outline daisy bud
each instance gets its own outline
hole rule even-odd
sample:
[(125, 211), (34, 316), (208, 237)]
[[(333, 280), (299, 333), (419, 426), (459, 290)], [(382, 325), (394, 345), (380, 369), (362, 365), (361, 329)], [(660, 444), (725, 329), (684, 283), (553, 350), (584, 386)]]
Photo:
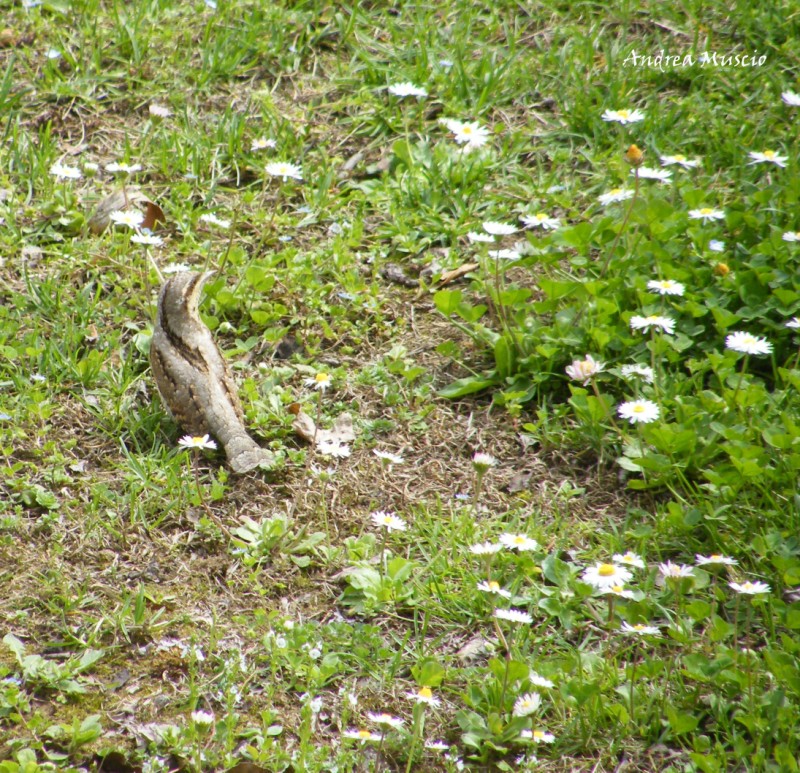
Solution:
[(722, 277), (727, 276), (730, 272), (730, 267), (726, 263), (720, 262), (715, 265), (713, 270), (714, 270), (715, 275)]
[(628, 148), (624, 155), (625, 161), (632, 166), (636, 167), (641, 165), (643, 161), (643, 152), (639, 149), (637, 145), (633, 144), (628, 147)]

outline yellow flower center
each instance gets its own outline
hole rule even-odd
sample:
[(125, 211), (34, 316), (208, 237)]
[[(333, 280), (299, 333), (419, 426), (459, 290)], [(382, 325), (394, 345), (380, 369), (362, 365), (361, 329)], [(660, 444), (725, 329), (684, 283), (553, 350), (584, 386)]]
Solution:
[(770, 150), (767, 150), (763, 152), (764, 157), (768, 159), (770, 159), (774, 158), (776, 154), (775, 152)]
[(677, 154), (672, 158), (677, 162), (681, 162), (686, 160), (686, 156), (682, 154)]
[[(645, 410), (645, 406), (641, 404), (637, 404), (633, 406), (633, 412), (639, 414), (644, 412)], [(611, 572), (608, 574), (612, 574)]]
[(519, 535), (514, 538), (514, 543), (518, 545), (524, 544), (526, 540), (527, 539), (523, 536)]
[(426, 686), (422, 686), (418, 692), (418, 697), (424, 700), (428, 700), (432, 698), (432, 690)]
[(371, 736), (371, 732), (367, 730), (361, 728), (358, 732), (359, 737), (363, 739), (369, 739)]
[(610, 195), (617, 195), (621, 193), (623, 189), (619, 188), (614, 188), (610, 192), (609, 191)]
[(701, 215), (709, 215), (713, 212), (713, 208), (701, 208), (700, 211)]
[(722, 559), (722, 556), (718, 554), (712, 554), (710, 557), (711, 561), (718, 561)]
[[(490, 581), (488, 584), (489, 589), (493, 592), (500, 590), (500, 586), (498, 582), (496, 581)], [(424, 688), (422, 689), (426, 689), (428, 688)]]
[(605, 577), (615, 576), (616, 572), (616, 567), (612, 564), (601, 564), (598, 570), (598, 575)]
[(639, 631), (640, 631), (644, 630), (645, 626), (642, 624), (637, 624), (632, 627), (636, 630)]
[(468, 126), (464, 126), (462, 129), (462, 133), (466, 135), (470, 135), (472, 132), (472, 128)]
[(628, 118), (630, 115), (630, 111), (626, 109), (625, 109), (618, 111), (618, 116), (622, 118)]
[(318, 383), (325, 383), (329, 381), (330, 377), (328, 374), (323, 372), (324, 373), (317, 373), (314, 380)]

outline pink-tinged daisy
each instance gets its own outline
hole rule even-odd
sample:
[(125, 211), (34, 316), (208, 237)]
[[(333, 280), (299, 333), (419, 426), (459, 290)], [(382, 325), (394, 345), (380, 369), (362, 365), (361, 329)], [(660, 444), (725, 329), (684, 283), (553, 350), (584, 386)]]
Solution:
[(736, 565), (739, 563), (734, 559), (721, 554), (712, 554), (708, 556), (704, 556), (696, 553), (696, 563), (698, 566), (713, 565), (722, 565), (731, 566)]
[(537, 711), (541, 705), (541, 694), (534, 692), (521, 695), (515, 702), (512, 714), (517, 717), (525, 717)]
[(369, 720), (377, 724), (397, 729), (403, 726), (404, 722), (401, 718), (395, 717), (386, 713), (367, 712), (367, 716)]
[(740, 594), (751, 595), (765, 594), (770, 592), (770, 586), (766, 583), (758, 581), (745, 581), (744, 583), (730, 582), (729, 585), (733, 590)]
[(659, 564), (658, 569), (663, 577), (675, 579), (690, 577), (694, 577), (694, 568), (688, 565), (674, 563), (668, 560), (667, 562)]
[(594, 360), (588, 353), (583, 360), (574, 360), (571, 365), (565, 367), (565, 371), (570, 378), (577, 381), (582, 381), (584, 386), (590, 383), (591, 380), (604, 369), (605, 364), (599, 361)]

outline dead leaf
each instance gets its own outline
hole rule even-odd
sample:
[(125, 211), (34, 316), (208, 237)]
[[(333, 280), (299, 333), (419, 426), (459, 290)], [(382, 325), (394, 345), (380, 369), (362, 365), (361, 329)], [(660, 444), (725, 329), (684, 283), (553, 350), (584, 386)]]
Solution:
[(527, 490), (530, 485), (530, 480), (533, 474), (532, 471), (518, 471), (511, 479), (507, 485), (507, 491), (511, 493)]
[(158, 222), (166, 222), (166, 218), (161, 208), (149, 199), (146, 195), (136, 188), (128, 188), (115, 191), (98, 202), (88, 222), (90, 230), (95, 234), (99, 234), (106, 230), (110, 224), (110, 216), (112, 212), (132, 209), (139, 210), (145, 216), (141, 227), (153, 230)]
[(10, 48), (15, 46), (18, 41), (14, 32), (11, 28), (5, 28), (0, 31), (0, 48)]
[(441, 275), (437, 283), (441, 285), (445, 285), (458, 279), (479, 267), (479, 263), (466, 263), (450, 271), (444, 272)]
[(296, 414), (292, 424), (293, 428), (298, 435), (309, 443), (316, 443), (317, 446), (330, 444), (342, 446), (355, 439), (352, 417), (348, 412), (339, 415), (330, 429), (318, 428), (310, 416), (300, 409)]

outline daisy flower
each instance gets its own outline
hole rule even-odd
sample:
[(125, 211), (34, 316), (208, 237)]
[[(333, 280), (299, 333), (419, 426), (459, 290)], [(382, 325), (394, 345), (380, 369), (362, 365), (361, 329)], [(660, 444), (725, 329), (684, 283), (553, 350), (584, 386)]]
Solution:
[(231, 226), (231, 221), (219, 218), (212, 213), (208, 213), (200, 215), (199, 220), (210, 225), (213, 225), (223, 229), (227, 229)]
[(712, 222), (715, 220), (719, 220), (724, 219), (725, 215), (724, 211), (712, 208), (704, 207), (705, 208), (694, 209), (689, 211), (688, 215), (690, 219), (695, 219), (700, 220), (704, 223)]
[(664, 155), (660, 156), (661, 163), (665, 166), (678, 165), (683, 168), (688, 169), (695, 168), (700, 165), (700, 161), (696, 159), (688, 159), (684, 154), (676, 154), (672, 155)]
[(511, 598), (511, 593), (503, 589), (497, 581), (483, 581), (478, 583), (477, 584), (477, 589), (483, 592), (498, 595), (504, 598)]
[(318, 372), (315, 376), (304, 379), (304, 385), (315, 389), (323, 393), (331, 386), (332, 382), (331, 376), (325, 372)]
[(49, 168), (49, 173), (59, 179), (81, 179), (82, 174), (79, 168), (66, 165), (59, 163), (55, 163)]
[(119, 210), (111, 212), (109, 216), (110, 221), (116, 225), (126, 226), (136, 230), (144, 221), (144, 216), (142, 212), (132, 209), (128, 210)]
[(627, 109), (615, 110), (606, 109), (602, 115), (602, 120), (609, 122), (617, 122), (624, 125), (641, 121), (645, 117), (644, 113), (637, 109), (631, 110)]
[(781, 97), (783, 102), (790, 106), (796, 107), (800, 107), (800, 94), (795, 93), (789, 90), (782, 92)]
[(536, 228), (540, 227), (544, 230), (556, 230), (561, 224), (558, 218), (551, 217), (546, 214), (541, 212), (533, 215), (525, 215), (521, 217), (521, 222), (527, 227), (532, 228)]
[(155, 103), (149, 104), (148, 110), (151, 116), (162, 119), (170, 117), (173, 113), (166, 107)]
[(634, 315), (630, 321), (631, 330), (641, 330), (646, 331), (652, 327), (657, 328), (668, 334), (674, 334), (675, 320), (665, 316), (657, 315), (650, 315), (646, 317), (639, 315)]
[(795, 232), (783, 232), (782, 239), (787, 242), (796, 242), (800, 241), (800, 231)]
[(770, 586), (766, 583), (758, 581), (754, 582), (746, 581), (744, 583), (730, 582), (729, 585), (733, 590), (740, 594), (751, 595), (770, 593)]
[(513, 710), (513, 716), (520, 717), (528, 716), (538, 710), (541, 705), (541, 694), (534, 692), (521, 695), (515, 702)]
[(711, 239), (708, 244), (708, 249), (713, 252), (723, 252), (725, 248), (725, 244), (723, 241)]
[(473, 465), (477, 470), (485, 472), (488, 469), (497, 465), (497, 459), (489, 454), (480, 452), (476, 452), (473, 456), (472, 461)]
[(635, 364), (627, 364), (620, 367), (620, 372), (623, 378), (637, 377), (643, 379), (647, 384), (652, 384), (654, 380), (654, 372), (652, 367), (650, 366)]
[(178, 445), (184, 448), (191, 449), (200, 449), (215, 450), (217, 446), (216, 442), (210, 438), (208, 434), (201, 436), (195, 436), (187, 435), (179, 439)]
[(631, 579), (633, 575), (629, 569), (612, 563), (600, 563), (585, 569), (582, 578), (583, 581), (601, 590), (617, 585), (623, 585)]
[(534, 621), (531, 615), (521, 610), (513, 609), (506, 609), (496, 608), (493, 613), (493, 616), (497, 619), (503, 620), (516, 623), (530, 624)]
[(277, 146), (277, 142), (274, 139), (262, 138), (257, 138), (252, 141), (250, 149), (252, 153), (258, 151), (265, 149), (273, 149)]
[(442, 741), (434, 741), (430, 742), (426, 742), (425, 749), (435, 751), (445, 751), (450, 748), (449, 744)]
[(712, 554), (708, 556), (703, 556), (699, 554), (696, 554), (696, 562), (698, 566), (711, 565), (721, 565), (732, 566), (738, 563), (735, 559), (719, 554)]
[(489, 135), (488, 130), (480, 125), (476, 122), (470, 122), (464, 123), (456, 120), (448, 119), (444, 119), (443, 122), (448, 129), (454, 134), (454, 140), (459, 144), (463, 145), (468, 149), (473, 149), (481, 147), (487, 142)]
[(528, 677), (528, 681), (533, 685), (539, 687), (550, 689), (555, 687), (555, 683), (533, 671), (531, 671)]
[(335, 458), (348, 458), (351, 454), (351, 450), (347, 444), (329, 440), (325, 440), (318, 442), (317, 447), (319, 453), (325, 456), (331, 456)]
[(629, 420), (631, 424), (640, 423), (649, 423), (657, 420), (660, 416), (660, 409), (658, 405), (652, 401), (648, 400), (635, 400), (622, 403), (618, 407), (618, 414), (620, 418)]
[(624, 621), (623, 620), (620, 630), (622, 633), (638, 635), (640, 636), (645, 635), (660, 636), (660, 629), (655, 626), (651, 626), (639, 623), (632, 625)]
[(672, 179), (672, 174), (669, 170), (657, 169), (643, 166), (636, 169), (632, 169), (630, 173), (633, 176), (637, 176), (643, 179), (653, 179), (662, 182), (668, 182)]
[(430, 687), (423, 686), (415, 693), (406, 693), (406, 697), (418, 703), (423, 703), (435, 708), (441, 705), (441, 702), (438, 698), (434, 697)]
[(105, 165), (105, 170), (111, 173), (132, 174), (142, 170), (142, 164), (130, 164), (123, 162), (113, 162)]
[(365, 729), (348, 729), (343, 734), (343, 738), (354, 740), (378, 742), (383, 741), (383, 734), (372, 732)]
[(405, 521), (391, 512), (383, 511), (377, 511), (372, 513), (370, 517), (375, 525), (381, 527), (385, 528), (389, 531), (405, 531), (407, 527)]
[(605, 594), (612, 595), (630, 600), (635, 598), (635, 595), (632, 591), (625, 589), (623, 585), (615, 585), (599, 589)]
[(519, 230), (515, 226), (495, 221), (486, 221), (481, 224), (483, 228), (488, 234), (501, 236), (510, 235), (515, 233)]
[(475, 555), (493, 555), (503, 550), (504, 546), (502, 543), (493, 543), (486, 541), (488, 542), (478, 543), (470, 546), (470, 552)]
[(390, 464), (404, 464), (404, 459), (402, 456), (383, 451), (377, 449), (373, 449), (373, 454), (377, 457), (383, 462)]
[(417, 86), (410, 82), (402, 82), (404, 83), (393, 84), (388, 87), (388, 92), (394, 96), (402, 98), (411, 96), (416, 97), (428, 97), (428, 92), (423, 88)]
[(188, 271), (192, 268), (188, 264), (182, 263), (173, 263), (164, 267), (161, 271), (165, 274), (170, 274), (179, 273), (184, 271)]
[(635, 191), (622, 188), (614, 188), (608, 192), (599, 196), (598, 201), (602, 206), (627, 200), (633, 197)]
[(751, 159), (749, 165), (760, 163), (772, 163), (782, 168), (786, 167), (786, 161), (788, 160), (788, 156), (780, 156), (775, 151), (769, 150), (758, 152), (753, 151), (748, 154)]
[(283, 162), (273, 162), (266, 165), (265, 170), (268, 175), (280, 177), (285, 181), (289, 178), (298, 180), (302, 180), (302, 171), (300, 167), (294, 164)]
[(511, 550), (515, 550), (522, 552), (535, 550), (539, 548), (539, 543), (534, 539), (528, 537), (527, 535), (511, 533), (504, 533), (497, 539), (502, 545)]
[(599, 373), (604, 369), (605, 364), (599, 361), (594, 360), (588, 353), (583, 360), (574, 360), (571, 365), (565, 367), (565, 371), (570, 378), (577, 381), (582, 381), (585, 386)]
[(467, 237), (470, 242), (477, 243), (493, 243), (495, 240), (494, 236), (489, 234), (485, 234), (474, 232), (467, 233)]
[(213, 724), (215, 717), (213, 713), (200, 710), (196, 710), (191, 713), (191, 719), (196, 724), (206, 726)]
[(615, 563), (633, 567), (641, 569), (645, 569), (645, 563), (641, 556), (631, 551), (629, 551), (624, 554), (615, 554), (612, 558)]
[(661, 295), (671, 295), (682, 296), (685, 292), (685, 286), (681, 283), (671, 280), (650, 280), (647, 284), (648, 290)]
[(666, 578), (678, 579), (694, 576), (694, 570), (691, 566), (683, 564), (678, 564), (668, 561), (667, 562), (659, 564), (658, 569), (661, 575)]
[(498, 250), (489, 250), (487, 253), (489, 257), (502, 260), (517, 260), (522, 257), (521, 253), (519, 251), (512, 249), (502, 249)]
[(785, 323), (785, 327), (792, 329), (800, 329), (800, 318), (794, 316), (791, 320)]
[(541, 729), (534, 729), (531, 734), (530, 738), (533, 742), (538, 743), (552, 743), (555, 741), (555, 737), (553, 734)]
[(151, 246), (163, 246), (163, 239), (156, 235), (151, 234), (137, 233), (131, 237), (131, 242)]
[(367, 712), (367, 716), (369, 720), (377, 724), (383, 725), (397, 729), (403, 726), (404, 722), (401, 718), (395, 717), (386, 713)]
[(727, 336), (725, 340), (725, 347), (734, 351), (750, 355), (755, 355), (770, 354), (773, 348), (772, 345), (766, 338), (753, 336), (753, 335), (743, 331), (737, 331)]

